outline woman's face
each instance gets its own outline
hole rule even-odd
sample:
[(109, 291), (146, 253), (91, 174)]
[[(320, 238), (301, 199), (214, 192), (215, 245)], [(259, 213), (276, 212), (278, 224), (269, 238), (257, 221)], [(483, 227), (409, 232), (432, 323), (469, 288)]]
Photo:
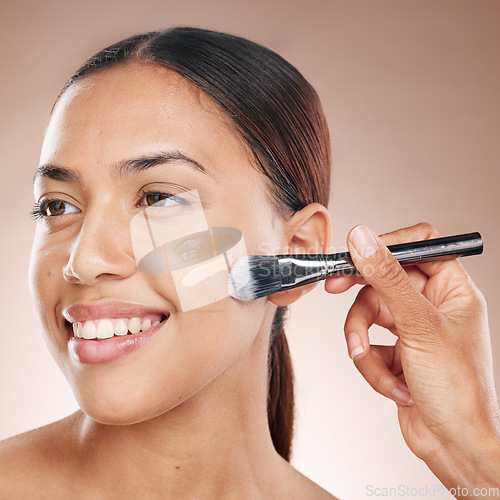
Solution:
[[(30, 270), (31, 285), (50, 350), (69, 381), (81, 408), (95, 420), (111, 423), (132, 423), (156, 416), (181, 403), (245, 357), (256, 338), (265, 338), (273, 308), (265, 299), (243, 304), (229, 297), (208, 297), (223, 275), (221, 267), (202, 271), (194, 281), (185, 282), (183, 269), (149, 272), (137, 263), (153, 247), (151, 224), (161, 233), (157, 246), (177, 241), (175, 249), (189, 247), (182, 255), (189, 269), (196, 267), (188, 256), (193, 244), (182, 238), (214, 226), (236, 228), (242, 232), (248, 254), (283, 248), (281, 223), (271, 207), (263, 175), (252, 166), (247, 149), (229, 121), (212, 100), (175, 71), (153, 65), (137, 63), (112, 67), (80, 79), (65, 92), (54, 109), (43, 144), (39, 171), (34, 182), (35, 199), (40, 208)], [(75, 338), (72, 322), (78, 335), (92, 336), (94, 328), (114, 337), (102, 340)], [(140, 323), (145, 333), (131, 333)]]

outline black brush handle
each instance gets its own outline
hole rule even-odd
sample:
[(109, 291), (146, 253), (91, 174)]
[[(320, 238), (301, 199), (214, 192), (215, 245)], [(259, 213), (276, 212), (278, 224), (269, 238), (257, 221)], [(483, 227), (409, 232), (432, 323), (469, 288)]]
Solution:
[[(407, 266), (437, 260), (443, 260), (458, 257), (481, 254), (483, 250), (483, 241), (479, 232), (469, 233), (388, 246), (389, 250), (403, 266)], [(278, 256), (279, 260), (295, 261), (304, 263), (323, 262), (324, 270), (320, 279), (333, 276), (343, 276), (355, 274), (360, 274), (354, 265), (349, 252), (342, 252), (331, 254), (306, 254), (284, 255)], [(301, 279), (301, 284), (305, 284), (308, 279)]]

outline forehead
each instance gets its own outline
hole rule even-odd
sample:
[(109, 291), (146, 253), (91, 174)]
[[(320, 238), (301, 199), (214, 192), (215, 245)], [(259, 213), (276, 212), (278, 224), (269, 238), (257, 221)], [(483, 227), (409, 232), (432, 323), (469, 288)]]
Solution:
[(91, 157), (100, 163), (115, 162), (132, 155), (144, 154), (145, 150), (166, 147), (189, 151), (201, 161), (210, 161), (217, 157), (220, 161), (234, 160), (234, 156), (249, 158), (248, 149), (227, 116), (212, 99), (194, 84), (175, 71), (158, 65), (142, 63), (131, 63), (113, 66), (83, 77), (67, 89), (54, 108), (43, 145), (41, 163), (59, 160), (75, 162), (84, 155), (87, 160)]

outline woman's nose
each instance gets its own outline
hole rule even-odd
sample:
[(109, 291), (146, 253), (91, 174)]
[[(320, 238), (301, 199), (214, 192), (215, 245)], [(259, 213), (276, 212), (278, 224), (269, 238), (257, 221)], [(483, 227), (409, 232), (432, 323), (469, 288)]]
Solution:
[(63, 275), (65, 280), (69, 282), (90, 285), (95, 285), (107, 279), (124, 279), (135, 273), (137, 266), (134, 256), (131, 242), (129, 221), (113, 222), (106, 217), (101, 216), (93, 219), (88, 218), (84, 221), (76, 238), (72, 244), (68, 262), (63, 267)]

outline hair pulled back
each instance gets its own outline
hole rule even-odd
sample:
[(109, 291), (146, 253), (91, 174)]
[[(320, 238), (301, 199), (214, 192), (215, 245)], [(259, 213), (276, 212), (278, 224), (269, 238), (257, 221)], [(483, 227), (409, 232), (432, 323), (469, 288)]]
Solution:
[[(216, 101), (231, 119), (252, 153), (255, 164), (268, 179), (272, 202), (279, 215), (286, 217), (315, 202), (327, 205), (330, 185), (330, 147), (328, 129), (318, 97), (314, 89), (292, 65), (276, 53), (258, 44), (233, 35), (189, 27), (178, 27), (163, 31), (146, 33), (130, 37), (107, 47), (92, 56), (71, 77), (62, 90), (60, 95), (79, 78), (110, 66), (122, 63), (141, 61), (159, 64), (175, 70), (193, 82)], [(268, 358), (268, 419), (271, 436), (276, 450), (285, 460), (290, 460), (294, 414), (293, 373), (289, 349), (284, 330), (284, 318), (287, 308), (279, 305), (273, 319)]]

